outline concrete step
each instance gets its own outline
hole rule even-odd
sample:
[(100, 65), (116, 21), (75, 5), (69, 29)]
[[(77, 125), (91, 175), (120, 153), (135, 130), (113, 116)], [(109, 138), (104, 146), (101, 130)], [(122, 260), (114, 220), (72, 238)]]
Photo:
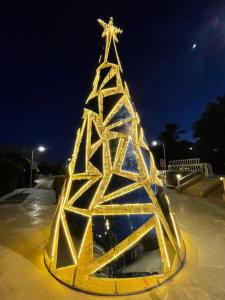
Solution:
[(219, 178), (203, 178), (198, 181), (194, 183), (190, 186), (183, 190), (184, 193), (187, 194), (198, 196), (203, 196), (206, 192), (207, 194), (209, 189), (211, 192), (211, 187), (213, 191), (215, 189), (216, 189), (220, 182)]

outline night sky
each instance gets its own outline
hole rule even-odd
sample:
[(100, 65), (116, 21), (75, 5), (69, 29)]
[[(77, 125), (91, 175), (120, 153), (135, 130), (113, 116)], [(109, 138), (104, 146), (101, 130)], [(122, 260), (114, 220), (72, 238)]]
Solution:
[(92, 85), (99, 56), (102, 51), (103, 41), (101, 37), (102, 30), (96, 19), (100, 17), (108, 22), (109, 17), (113, 15), (115, 24), (125, 31), (119, 37), (118, 49), (126, 79), (134, 102), (141, 119), (148, 141), (154, 139), (167, 122), (178, 122), (188, 131), (183, 138), (192, 139), (191, 127), (206, 107), (208, 102), (225, 93), (225, 1), (210, 0), (178, 1), (124, 1), (74, 1), (69, 4), (45, 1), (46, 2), (32, 1), (26, 3), (19, 1), (9, 2), (0, 8), (0, 144), (20, 144), (32, 147), (43, 143), (49, 150), (44, 154), (45, 158), (56, 162), (63, 161), (71, 155), (76, 128), (80, 125), (83, 106)]

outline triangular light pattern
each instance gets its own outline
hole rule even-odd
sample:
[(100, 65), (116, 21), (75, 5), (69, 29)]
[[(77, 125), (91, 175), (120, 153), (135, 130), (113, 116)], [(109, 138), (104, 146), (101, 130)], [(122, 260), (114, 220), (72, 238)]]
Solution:
[(97, 68), (92, 90), (85, 104), (82, 119), (82, 126), (77, 131), (74, 150), (60, 199), (54, 217), (45, 253), (45, 262), (48, 269), (59, 281), (70, 287), (89, 293), (105, 295), (120, 295), (137, 293), (154, 287), (160, 284), (176, 273), (181, 266), (184, 259), (185, 247), (180, 232), (159, 178), (152, 154), (144, 137), (139, 118), (130, 96), (128, 87), (123, 78), (121, 65), (116, 46), (118, 35), (123, 31), (114, 26), (112, 17), (108, 23), (98, 20), (103, 29), (102, 37), (106, 40), (103, 56), (100, 64)]
[(122, 106), (118, 112), (114, 115), (108, 123), (107, 125), (112, 125), (114, 123), (121, 121), (123, 121), (128, 118), (132, 116), (131, 115), (125, 106)]

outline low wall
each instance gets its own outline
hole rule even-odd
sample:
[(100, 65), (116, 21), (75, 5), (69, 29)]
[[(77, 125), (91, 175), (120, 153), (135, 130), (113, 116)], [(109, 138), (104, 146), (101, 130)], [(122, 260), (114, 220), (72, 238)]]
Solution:
[(61, 194), (62, 189), (65, 181), (65, 177), (66, 179), (65, 175), (58, 175), (60, 176), (55, 176), (53, 181), (52, 188), (55, 191), (56, 195), (56, 203), (58, 203), (59, 198)]
[(221, 177), (221, 179), (223, 182), (223, 199), (225, 202), (225, 177)]
[(168, 185), (177, 186), (178, 186), (178, 181), (176, 175), (180, 174), (182, 177), (187, 175), (193, 172), (194, 171), (188, 171), (190, 170), (186, 171), (182, 170), (178, 171), (178, 170), (176, 171), (167, 171), (166, 174), (166, 180)]
[(17, 188), (18, 178), (19, 175), (22, 174), (23, 170), (18, 166), (14, 163), (10, 161), (4, 160), (0, 160), (0, 196), (9, 193), (13, 191)]

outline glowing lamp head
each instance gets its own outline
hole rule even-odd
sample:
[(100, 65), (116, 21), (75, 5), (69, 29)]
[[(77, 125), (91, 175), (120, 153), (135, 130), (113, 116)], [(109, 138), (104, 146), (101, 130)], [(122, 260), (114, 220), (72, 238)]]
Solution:
[(39, 146), (38, 149), (39, 152), (43, 152), (47, 149), (43, 146)]
[(181, 174), (177, 174), (176, 177), (178, 179), (179, 179), (183, 176)]
[(152, 143), (152, 146), (157, 146), (158, 144), (158, 143), (155, 139)]
[(110, 224), (108, 219), (107, 218), (105, 223), (106, 227), (107, 232), (110, 228)]

